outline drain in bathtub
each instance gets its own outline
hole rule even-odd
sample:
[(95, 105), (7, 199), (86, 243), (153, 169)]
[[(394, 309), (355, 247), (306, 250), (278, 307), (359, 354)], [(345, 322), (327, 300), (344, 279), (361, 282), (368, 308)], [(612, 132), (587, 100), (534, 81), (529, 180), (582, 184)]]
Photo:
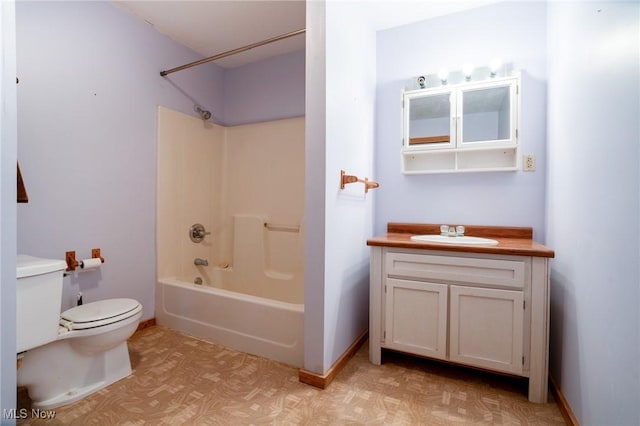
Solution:
[(201, 277), (196, 277), (194, 280), (194, 284), (201, 285), (203, 284), (203, 281)]

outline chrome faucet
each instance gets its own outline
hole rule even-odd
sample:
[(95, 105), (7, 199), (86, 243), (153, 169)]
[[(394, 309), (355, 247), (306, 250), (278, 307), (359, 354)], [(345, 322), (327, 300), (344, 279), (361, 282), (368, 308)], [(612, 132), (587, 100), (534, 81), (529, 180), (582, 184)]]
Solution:
[(206, 259), (196, 258), (194, 260), (194, 265), (199, 266), (208, 266), (208, 262)]

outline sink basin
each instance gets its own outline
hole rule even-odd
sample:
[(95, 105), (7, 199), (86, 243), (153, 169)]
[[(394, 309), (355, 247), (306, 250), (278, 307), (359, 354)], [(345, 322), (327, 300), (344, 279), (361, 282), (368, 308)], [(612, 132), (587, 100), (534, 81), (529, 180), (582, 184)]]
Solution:
[(464, 245), (472, 245), (493, 246), (498, 244), (498, 241), (491, 239), (478, 237), (468, 236), (457, 236), (453, 237), (438, 235), (413, 235), (410, 240), (417, 241), (435, 243), (453, 244)]

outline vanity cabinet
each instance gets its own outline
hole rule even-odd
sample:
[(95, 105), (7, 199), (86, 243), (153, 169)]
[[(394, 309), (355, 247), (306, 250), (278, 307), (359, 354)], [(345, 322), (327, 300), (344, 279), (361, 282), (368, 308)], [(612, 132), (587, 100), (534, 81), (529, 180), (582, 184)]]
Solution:
[(513, 76), (478, 82), (471, 82), (448, 86), (408, 91), (403, 93), (403, 125), (402, 170), (405, 174), (492, 171), (517, 170), (518, 165), (518, 132), (520, 84), (520, 78), (517, 74)]
[(383, 348), (460, 364), (529, 378), (529, 399), (534, 402), (547, 402), (548, 310), (549, 285), (548, 270), (548, 257), (525, 255), (500, 254), (500, 246), (487, 253), (437, 250), (438, 244), (413, 245), (420, 248), (407, 248), (410, 244), (402, 244), (398, 247), (370, 240), (371, 252), (370, 303), (370, 362), (381, 365)]

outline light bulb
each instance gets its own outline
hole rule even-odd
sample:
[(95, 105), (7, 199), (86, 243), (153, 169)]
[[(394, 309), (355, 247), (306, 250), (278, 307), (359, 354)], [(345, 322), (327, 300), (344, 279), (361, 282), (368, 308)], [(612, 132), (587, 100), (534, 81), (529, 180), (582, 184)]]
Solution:
[(474, 69), (474, 67), (472, 64), (468, 63), (464, 64), (462, 69), (465, 77), (465, 80), (468, 81), (471, 79), (471, 76)]
[(502, 62), (499, 58), (495, 58), (490, 61), (489, 65), (491, 74), (491, 77), (495, 77), (497, 73), (497, 71), (501, 68), (502, 64)]
[(447, 69), (446, 68), (442, 68), (438, 73), (438, 76), (441, 81), (442, 84), (446, 84), (447, 82), (448, 77), (449, 73)]

